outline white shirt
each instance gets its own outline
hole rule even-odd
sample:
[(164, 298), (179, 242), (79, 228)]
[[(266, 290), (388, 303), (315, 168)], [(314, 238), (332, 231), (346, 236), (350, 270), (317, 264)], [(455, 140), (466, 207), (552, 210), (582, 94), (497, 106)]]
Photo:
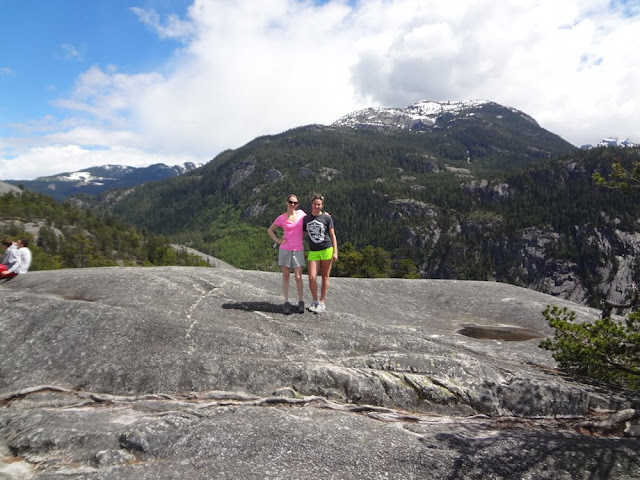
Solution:
[(21, 258), (18, 253), (18, 249), (16, 245), (12, 244), (5, 250), (2, 261), (2, 264), (6, 266), (9, 272), (17, 274), (19, 269), (21, 268)]
[(31, 262), (32, 255), (30, 249), (26, 247), (18, 248), (18, 253), (21, 261), (21, 265), (17, 272), (18, 274), (22, 274), (27, 273), (30, 266)]

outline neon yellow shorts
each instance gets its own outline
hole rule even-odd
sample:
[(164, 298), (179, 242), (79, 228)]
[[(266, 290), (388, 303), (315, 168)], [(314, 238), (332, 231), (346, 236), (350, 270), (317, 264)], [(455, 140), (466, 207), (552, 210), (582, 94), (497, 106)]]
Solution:
[(333, 256), (333, 246), (323, 250), (315, 251), (308, 251), (308, 261), (316, 261), (331, 260)]

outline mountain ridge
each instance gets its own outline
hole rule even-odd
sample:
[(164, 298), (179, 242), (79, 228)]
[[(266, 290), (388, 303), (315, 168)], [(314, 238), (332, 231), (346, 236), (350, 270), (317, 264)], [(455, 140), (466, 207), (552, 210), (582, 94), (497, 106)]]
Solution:
[(202, 163), (186, 162), (182, 164), (170, 166), (160, 163), (142, 167), (135, 167), (111, 164), (91, 167), (80, 170), (60, 173), (52, 175), (39, 177), (33, 180), (5, 180), (7, 184), (19, 185), (31, 191), (48, 195), (58, 200), (62, 200), (68, 197), (80, 194), (96, 195), (106, 190), (129, 188), (148, 182), (162, 180), (180, 175), (201, 167)]

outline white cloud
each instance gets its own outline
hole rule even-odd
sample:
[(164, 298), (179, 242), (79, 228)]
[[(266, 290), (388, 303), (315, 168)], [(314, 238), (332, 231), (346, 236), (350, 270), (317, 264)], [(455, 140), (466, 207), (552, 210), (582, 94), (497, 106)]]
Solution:
[(162, 19), (158, 13), (154, 10), (147, 10), (137, 7), (132, 7), (130, 10), (138, 16), (139, 20), (162, 38), (181, 38), (189, 36), (192, 32), (193, 23), (184, 21), (174, 14), (169, 15), (164, 24)]
[(58, 45), (53, 54), (54, 58), (57, 60), (71, 61), (75, 61), (79, 62), (83, 61), (87, 50), (87, 45), (84, 43), (77, 46), (70, 44), (64, 44)]
[[(635, 46), (640, 17), (633, 4), (603, 0), (459, 0), (363, 0), (359, 2), (335, 0), (319, 5), (312, 1), (278, 0), (195, 0), (184, 20), (174, 16), (163, 18), (151, 10), (133, 9), (139, 20), (163, 38), (180, 38), (184, 45), (156, 71), (133, 75), (120, 72), (117, 66), (89, 68), (78, 78), (73, 93), (55, 104), (70, 113), (57, 127), (49, 122), (46, 135), (34, 138), (31, 150), (24, 137), (5, 140), (0, 152), (10, 151), (20, 159), (40, 162), (40, 148), (57, 161), (46, 165), (86, 167), (88, 159), (104, 159), (106, 163), (123, 163), (123, 159), (140, 162), (148, 154), (147, 164), (176, 158), (205, 161), (224, 149), (238, 147), (259, 135), (273, 134), (308, 123), (330, 123), (355, 109), (370, 106), (402, 107), (423, 99), (438, 100), (488, 99), (526, 111), (549, 130), (577, 145), (596, 142), (610, 134), (640, 142), (640, 51)], [(0, 161), (0, 178), (8, 178), (12, 159)]]
[(329, 5), (321, 9), (304, 8), (294, 1), (263, 2), (197, 2), (191, 10), (192, 18), (198, 22), (198, 36), (184, 51), (173, 72), (164, 83), (157, 83), (140, 97), (136, 106), (137, 122), (152, 136), (166, 148), (176, 148), (176, 142), (185, 141), (199, 151), (213, 153), (227, 147), (236, 147), (259, 135), (278, 132), (301, 124), (331, 122), (354, 107), (354, 91), (349, 85), (349, 65), (352, 54), (345, 47), (345, 33), (335, 28), (350, 11), (345, 7)]
[[(361, 92), (385, 105), (402, 106), (415, 101), (419, 96), (434, 100), (480, 98), (492, 100), (524, 110), (538, 120), (543, 126), (575, 144), (594, 142), (608, 133), (637, 138), (640, 134), (640, 115), (626, 106), (629, 102), (636, 107), (640, 92), (640, 53), (632, 47), (631, 32), (640, 29), (640, 20), (608, 9), (609, 1), (571, 1), (505, 2), (476, 1), (463, 3), (467, 8), (456, 2), (458, 11), (453, 15), (437, 2), (386, 2), (385, 7), (394, 11), (402, 6), (411, 7), (412, 15), (398, 16), (383, 14), (387, 18), (394, 18), (397, 22), (386, 27), (395, 33), (385, 48), (372, 49), (361, 57), (356, 68), (355, 80)], [(411, 39), (418, 38), (415, 32), (429, 32), (421, 36), (423, 46)]]
[(5, 77), (10, 77), (15, 76), (15, 74), (11, 68), (7, 67), (0, 67), (0, 78)]
[[(93, 66), (79, 76), (71, 97), (56, 101), (54, 105), (73, 111), (89, 115), (93, 121), (109, 127), (126, 125), (135, 128), (132, 118), (138, 98), (156, 85), (165, 82), (164, 78), (158, 73), (150, 73), (131, 75), (118, 73), (116, 67), (110, 66), (104, 71), (97, 66)], [(158, 106), (159, 112), (163, 108)]]

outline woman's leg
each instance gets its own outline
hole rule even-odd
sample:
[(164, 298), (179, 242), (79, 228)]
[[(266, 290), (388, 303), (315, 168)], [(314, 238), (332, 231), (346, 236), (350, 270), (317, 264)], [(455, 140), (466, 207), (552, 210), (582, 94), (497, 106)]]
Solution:
[(287, 266), (282, 266), (282, 284), (285, 303), (286, 302), (288, 301), (289, 290), (289, 286), (290, 268), (286, 267)]
[(320, 263), (322, 282), (321, 291), (320, 302), (324, 302), (329, 288), (329, 280), (331, 268), (333, 263), (332, 260), (321, 260)]
[(295, 279), (298, 296), (298, 301), (302, 301), (304, 296), (303, 291), (303, 290), (302, 267), (298, 267), (294, 268), (294, 277)]
[(308, 261), (308, 267), (307, 265), (308, 272), (309, 286), (310, 290), (313, 300), (317, 302), (318, 299), (317, 294), (317, 279), (318, 265), (318, 261), (311, 260), (313, 261)]

